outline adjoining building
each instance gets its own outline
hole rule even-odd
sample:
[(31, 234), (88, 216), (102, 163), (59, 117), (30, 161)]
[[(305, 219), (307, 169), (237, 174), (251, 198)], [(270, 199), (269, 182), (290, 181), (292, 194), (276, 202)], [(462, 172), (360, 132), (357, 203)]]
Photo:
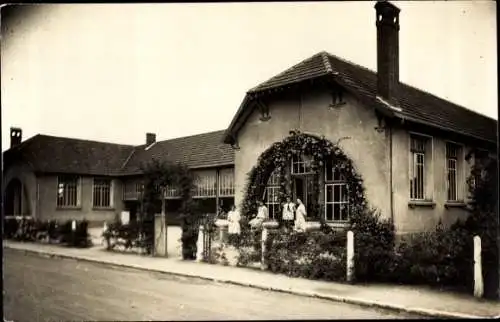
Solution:
[[(339, 144), (363, 179), (368, 203), (379, 210), (384, 217), (393, 218), (398, 234), (433, 229), (440, 219), (446, 225), (467, 215), (466, 206), (468, 195), (466, 180), (472, 164), (489, 154), (496, 155), (497, 121), (405, 84), (399, 82), (399, 9), (388, 2), (378, 2), (375, 7), (377, 42), (377, 73), (326, 52), (320, 52), (248, 91), (227, 130), (157, 142), (154, 134), (147, 134), (146, 144), (139, 146), (121, 145), (39, 135), (21, 143), (21, 129), (11, 129), (11, 148), (4, 153), (4, 195), (7, 214), (29, 214), (39, 218), (86, 218), (92, 221), (107, 220), (125, 208), (133, 214), (137, 211), (140, 192), (140, 164), (154, 158), (183, 162), (196, 171), (199, 176), (194, 197), (203, 199), (207, 212), (215, 212), (219, 205), (227, 206), (242, 203), (248, 172), (255, 166), (260, 155), (274, 143), (283, 140), (296, 130), (336, 142), (345, 137)], [(292, 159), (287, 169), (292, 197), (301, 199), (310, 209), (312, 200), (319, 200), (324, 210), (324, 219), (332, 225), (341, 227), (349, 222), (349, 207), (345, 197), (350, 191), (339, 169), (321, 168), (319, 199), (312, 196), (310, 167), (307, 155)], [(280, 201), (276, 197), (278, 189), (276, 177), (272, 175), (262, 196), (275, 219), (279, 214)], [(175, 214), (178, 204), (178, 193), (172, 186), (167, 193), (167, 212)]]
[[(11, 148), (4, 153), (4, 214), (9, 215), (29, 215), (39, 219), (48, 220), (86, 219), (92, 222), (100, 222), (112, 220), (123, 211), (129, 211), (132, 219), (139, 210), (142, 185), (141, 176), (141, 166), (154, 158), (159, 160), (184, 163), (194, 170), (197, 177), (196, 188), (193, 192), (193, 198), (201, 199), (205, 212), (215, 213), (219, 206), (227, 209), (234, 202), (234, 153), (230, 146), (222, 143), (223, 131), (212, 132), (175, 139), (157, 142), (154, 134), (146, 133), (146, 144), (138, 146), (123, 145), (43, 135), (37, 135), (21, 143), (22, 130), (18, 128), (11, 128)], [(167, 191), (167, 211), (169, 219), (175, 221), (180, 199), (176, 190), (172, 188)]]

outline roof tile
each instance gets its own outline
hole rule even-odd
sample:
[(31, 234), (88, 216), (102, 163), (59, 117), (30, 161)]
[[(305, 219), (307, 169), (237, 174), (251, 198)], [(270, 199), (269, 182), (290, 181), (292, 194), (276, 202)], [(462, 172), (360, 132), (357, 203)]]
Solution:
[[(401, 110), (400, 115), (410, 118), (415, 121), (442, 128), (492, 142), (497, 142), (497, 121), (426, 92), (400, 82), (397, 95)], [(335, 80), (367, 99), (376, 104), (377, 82), (377, 76), (376, 72), (323, 51), (306, 59), (277, 75), (250, 90), (250, 94), (262, 92), (300, 82), (330, 75)], [(236, 114), (235, 119), (240, 116)]]

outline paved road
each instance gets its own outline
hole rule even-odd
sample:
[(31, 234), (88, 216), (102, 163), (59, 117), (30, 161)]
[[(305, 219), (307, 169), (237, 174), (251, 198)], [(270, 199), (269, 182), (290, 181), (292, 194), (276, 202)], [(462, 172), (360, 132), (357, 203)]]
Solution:
[(64, 259), (46, 258), (9, 249), (4, 249), (4, 314), (6, 319), (16, 321), (119, 320), (226, 320), (249, 319), (331, 319), (412, 318), (411, 316), (329, 301), (206, 281), (199, 279), (156, 274)]

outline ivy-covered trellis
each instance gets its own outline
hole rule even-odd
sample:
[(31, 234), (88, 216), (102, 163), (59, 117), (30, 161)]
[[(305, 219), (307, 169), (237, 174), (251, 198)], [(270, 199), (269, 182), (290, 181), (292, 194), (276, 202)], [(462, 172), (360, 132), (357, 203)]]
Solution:
[(331, 162), (332, 166), (338, 168), (344, 176), (348, 186), (349, 194), (350, 213), (361, 213), (367, 206), (364, 195), (364, 189), (362, 179), (357, 173), (352, 162), (338, 146), (340, 140), (335, 144), (325, 138), (295, 130), (291, 135), (280, 142), (276, 142), (260, 155), (257, 163), (248, 174), (247, 183), (244, 192), (244, 197), (241, 206), (243, 216), (248, 217), (256, 213), (257, 201), (262, 199), (266, 185), (273, 171), (277, 171), (280, 185), (279, 196), (280, 203), (285, 202), (287, 195), (290, 195), (290, 187), (289, 176), (286, 175), (286, 170), (293, 157), (301, 155), (310, 157), (313, 176), (313, 195), (315, 199), (311, 203), (316, 207), (308, 216), (323, 222), (322, 212), (318, 200), (321, 187), (319, 177), (326, 162)]
[[(279, 201), (285, 202), (291, 187), (289, 180), (290, 176), (285, 175), (293, 157), (302, 155), (310, 158), (313, 177), (314, 194), (315, 200), (311, 201), (316, 208), (307, 216), (311, 219), (318, 220), (321, 224), (321, 232), (328, 234), (335, 232), (325, 222), (322, 209), (318, 202), (321, 182), (319, 179), (325, 164), (339, 169), (347, 184), (349, 207), (349, 223), (343, 230), (353, 230), (355, 237), (355, 242), (358, 246), (355, 255), (357, 261), (366, 265), (357, 265), (356, 275), (362, 277), (375, 271), (381, 261), (385, 261), (392, 252), (394, 245), (394, 227), (391, 220), (382, 219), (378, 211), (369, 207), (365, 197), (365, 191), (362, 178), (357, 172), (352, 161), (339, 147), (339, 143), (343, 138), (334, 143), (325, 138), (297, 131), (292, 131), (290, 136), (279, 142), (273, 144), (261, 154), (256, 164), (248, 174), (247, 182), (241, 207), (242, 219), (242, 229), (241, 238), (238, 246), (240, 253), (239, 261), (242, 266), (245, 262), (259, 261), (261, 255), (260, 230), (253, 231), (249, 229), (248, 220), (257, 210), (257, 201), (262, 199), (268, 181), (274, 170), (278, 171), (280, 184)], [(282, 230), (280, 233), (291, 233)]]

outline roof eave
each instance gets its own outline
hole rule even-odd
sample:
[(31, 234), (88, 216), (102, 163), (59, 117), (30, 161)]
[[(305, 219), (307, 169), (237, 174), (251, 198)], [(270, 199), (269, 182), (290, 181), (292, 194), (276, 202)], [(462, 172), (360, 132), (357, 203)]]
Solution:
[(486, 142), (490, 144), (494, 144), (495, 145), (497, 144), (497, 140), (493, 140), (482, 137), (481, 137), (460, 131), (452, 129), (449, 128), (449, 127), (437, 125), (432, 123), (428, 122), (409, 116), (402, 113), (397, 112), (395, 115), (398, 119), (406, 120), (415, 123), (424, 125), (442, 130), (455, 133), (460, 135), (478, 140)]
[(251, 99), (249, 93), (247, 93), (244, 98), (238, 109), (229, 126), (225, 132), (223, 137), (223, 143), (226, 144), (233, 144), (235, 140), (235, 135), (236, 133), (239, 129), (237, 125), (248, 103)]

